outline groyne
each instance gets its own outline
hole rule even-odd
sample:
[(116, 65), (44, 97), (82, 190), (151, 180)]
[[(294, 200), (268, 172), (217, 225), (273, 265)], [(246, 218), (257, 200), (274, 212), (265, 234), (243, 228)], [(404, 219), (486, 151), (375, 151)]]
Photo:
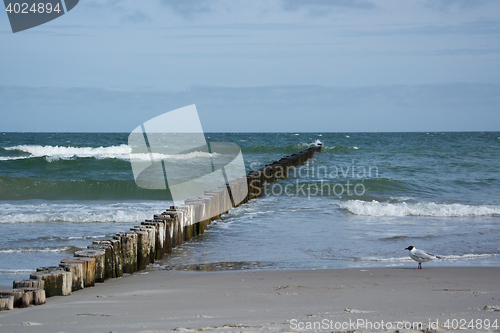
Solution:
[(74, 291), (93, 286), (106, 280), (119, 277), (145, 269), (147, 265), (168, 255), (174, 248), (204, 232), (213, 220), (218, 219), (236, 205), (234, 203), (244, 204), (263, 195), (265, 184), (281, 179), (287, 178), (291, 169), (305, 164), (307, 160), (313, 157), (314, 153), (321, 152), (321, 143), (305, 150), (281, 159), (249, 173), (244, 177), (230, 181), (224, 186), (205, 192), (203, 196), (185, 200), (183, 205), (173, 206), (149, 220), (143, 222), (127, 231), (120, 232), (105, 240), (94, 241), (86, 249), (74, 252), (74, 256), (62, 259), (59, 266), (40, 267), (25, 280), (13, 281), (13, 289), (0, 290), (0, 310), (9, 310), (15, 307), (25, 307), (44, 304), (47, 297), (71, 295)]

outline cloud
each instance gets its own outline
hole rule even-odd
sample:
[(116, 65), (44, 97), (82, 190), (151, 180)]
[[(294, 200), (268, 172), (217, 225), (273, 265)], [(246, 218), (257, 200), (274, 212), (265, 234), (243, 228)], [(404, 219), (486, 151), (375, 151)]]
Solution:
[(499, 54), (500, 52), (500, 48), (480, 48), (476, 49), (468, 48), (463, 48), (461, 49), (445, 49), (439, 50), (435, 52), (436, 55), (445, 56), (454, 56), (469, 55), (473, 55), (475, 56), (480, 55)]
[(195, 29), (200, 30), (224, 30), (228, 31), (237, 30), (260, 31), (277, 31), (300, 30), (304, 30), (317, 29), (321, 27), (319, 26), (308, 25), (293, 23), (294, 24), (278, 23), (228, 23), (226, 24), (200, 25), (191, 25), (185, 26), (185, 25), (170, 27), (167, 29), (172, 30), (182, 30), (189, 29), (191, 30)]
[(304, 8), (308, 9), (311, 14), (316, 13), (323, 11), (328, 11), (336, 7), (339, 8), (362, 9), (372, 9), (376, 7), (374, 3), (368, 0), (283, 0), (283, 9), (290, 11), (295, 11)]
[(198, 15), (211, 12), (213, 10), (211, 6), (214, 2), (213, 0), (187, 0), (189, 1), (181, 0), (159, 0), (162, 5), (167, 7), (177, 14), (181, 16), (186, 19), (191, 19)]
[(471, 21), (453, 25), (448, 24), (438, 25), (427, 25), (409, 28), (399, 28), (396, 26), (389, 30), (373, 30), (367, 31), (359, 30), (350, 32), (351, 35), (380, 36), (409, 35), (437, 36), (440, 35), (500, 35), (500, 20), (489, 20), (481, 19), (479, 20)]
[(185, 40), (186, 39), (206, 39), (211, 38), (218, 39), (222, 39), (231, 38), (229, 39), (236, 38), (242, 38), (250, 36), (251, 35), (239, 35), (233, 34), (235, 35), (229, 34), (201, 34), (185, 35), (178, 34), (176, 35), (169, 35), (164, 37), (166, 38), (177, 39), (181, 39)]
[(490, 0), (427, 0), (426, 5), (427, 7), (434, 8), (444, 11), (449, 10), (454, 7), (462, 9), (467, 9), (476, 8), (481, 6), (488, 2), (493, 2)]
[(151, 17), (140, 10), (137, 10), (132, 13), (127, 15), (125, 15), (121, 18), (121, 22), (128, 23), (133, 23), (135, 24), (144, 22), (149, 21), (151, 21)]
[(124, 6), (126, 6), (126, 4), (124, 4), (124, 0), (108, 0), (90, 1), (86, 0), (88, 1), (83, 1), (79, 4), (84, 6), (82, 7), (86, 7), (94, 9), (99, 9), (108, 8), (124, 10)]

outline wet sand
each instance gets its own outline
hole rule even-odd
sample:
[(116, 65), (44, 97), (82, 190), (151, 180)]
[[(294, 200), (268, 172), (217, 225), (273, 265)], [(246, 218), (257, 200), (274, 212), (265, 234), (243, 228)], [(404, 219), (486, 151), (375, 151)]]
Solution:
[(72, 296), (48, 298), (46, 305), (0, 312), (0, 332), (156, 332), (185, 331), (248, 332), (269, 331), (280, 332), (297, 331), (344, 332), (356, 330), (363, 332), (380, 331), (421, 332), (430, 327), (439, 331), (447, 331), (445, 326), (448, 319), (449, 328), (465, 322), (468, 326), (460, 332), (478, 331), (478, 324), (490, 321), (490, 332), (495, 321), (500, 325), (500, 268), (465, 268), (431, 267), (420, 270), (408, 268), (378, 268), (300, 271), (294, 270), (269, 271), (191, 272), (155, 270), (107, 281), (94, 287), (74, 292)]

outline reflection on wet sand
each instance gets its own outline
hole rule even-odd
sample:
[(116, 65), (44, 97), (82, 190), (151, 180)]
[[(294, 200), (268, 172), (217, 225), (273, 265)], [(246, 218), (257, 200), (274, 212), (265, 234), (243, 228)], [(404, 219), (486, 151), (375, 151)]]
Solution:
[(271, 263), (259, 262), (216, 262), (212, 263), (208, 263), (171, 265), (166, 265), (159, 267), (163, 270), (180, 271), (215, 271), (238, 270), (267, 269), (273, 266)]

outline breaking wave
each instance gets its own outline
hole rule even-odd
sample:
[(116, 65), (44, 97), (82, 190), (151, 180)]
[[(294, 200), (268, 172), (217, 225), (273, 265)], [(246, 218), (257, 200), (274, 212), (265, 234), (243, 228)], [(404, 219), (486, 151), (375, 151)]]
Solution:
[(373, 201), (350, 200), (339, 204), (341, 208), (346, 210), (355, 215), (370, 216), (418, 216), (441, 217), (463, 217), (486, 216), (493, 216), (500, 215), (500, 206), (492, 205), (482, 205), (478, 206), (459, 204), (415, 203), (393, 203)]
[(213, 156), (206, 152), (192, 152), (184, 154), (176, 154), (174, 155), (155, 153), (150, 154), (146, 153), (136, 153), (132, 154), (132, 149), (127, 145), (123, 144), (118, 146), (100, 147), (76, 147), (30, 145), (19, 145), (11, 147), (3, 147), (4, 152), (9, 152), (14, 156), (0, 156), (0, 161), (18, 160), (32, 158), (38, 158), (42, 157), (50, 162), (58, 160), (69, 160), (77, 158), (112, 159), (131, 160), (151, 160), (152, 157), (155, 160), (169, 159), (178, 160), (187, 160), (202, 157)]

